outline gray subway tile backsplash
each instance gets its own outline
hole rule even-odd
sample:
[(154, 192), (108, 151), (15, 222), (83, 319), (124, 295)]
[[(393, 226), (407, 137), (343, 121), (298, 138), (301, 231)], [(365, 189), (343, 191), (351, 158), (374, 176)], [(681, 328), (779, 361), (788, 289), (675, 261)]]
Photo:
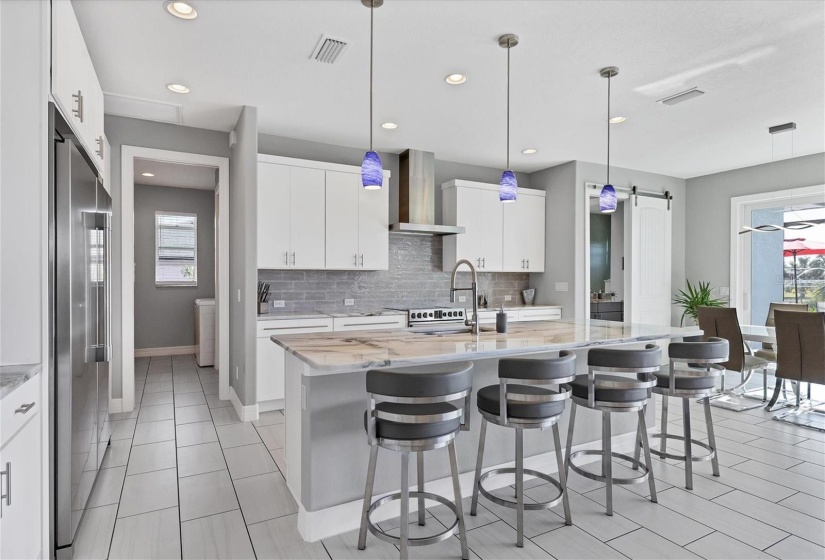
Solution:
[[(270, 282), (270, 301), (285, 300), (283, 311), (312, 311), (335, 312), (444, 305), (449, 307), (449, 272), (442, 271), (443, 238), (436, 236), (418, 236), (391, 234), (389, 240), (389, 271), (340, 271), (258, 270), (258, 280)], [(522, 304), (521, 291), (529, 287), (528, 273), (491, 273), (479, 272), (479, 294), (486, 295), (491, 307), (504, 303), (505, 296), (510, 295), (512, 299), (508, 304)], [(470, 274), (462, 271), (459, 275), (459, 285), (469, 284)], [(344, 306), (344, 299), (355, 299), (355, 306)], [(451, 304), (471, 306), (469, 299), (466, 304)]]

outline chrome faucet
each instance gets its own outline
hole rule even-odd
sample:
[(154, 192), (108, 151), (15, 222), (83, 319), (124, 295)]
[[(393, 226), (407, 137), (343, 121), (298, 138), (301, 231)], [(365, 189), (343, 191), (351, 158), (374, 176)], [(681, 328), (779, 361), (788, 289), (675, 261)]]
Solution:
[[(455, 265), (451, 273), (450, 284), (450, 301), (454, 303), (456, 300), (455, 293), (458, 291), (472, 291), (473, 315), (472, 320), (465, 318), (465, 324), (472, 327), (472, 334), (479, 334), (478, 306), (477, 287), (478, 281), (476, 269), (472, 263), (465, 259), (461, 259)], [(463, 263), (469, 267), (472, 274), (472, 283), (470, 288), (456, 288), (456, 274), (458, 269)]]

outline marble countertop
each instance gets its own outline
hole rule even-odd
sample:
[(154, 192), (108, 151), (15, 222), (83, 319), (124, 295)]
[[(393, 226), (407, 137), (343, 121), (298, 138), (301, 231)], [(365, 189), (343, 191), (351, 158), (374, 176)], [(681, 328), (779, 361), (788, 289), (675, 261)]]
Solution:
[[(275, 311), (265, 314), (259, 314), (256, 320), (261, 321), (287, 319), (309, 319), (323, 317), (343, 318), (352, 317), (387, 316), (406, 314), (405, 310), (385, 309), (380, 310), (364, 310), (348, 312), (322, 312), (318, 311), (298, 312), (279, 312)], [(505, 305), (504, 310), (539, 309), (549, 309), (560, 308), (563, 306), (551, 305)], [(498, 311), (499, 307), (490, 306), (485, 308), (479, 308), (479, 311)], [(432, 306), (435, 307), (448, 307), (446, 306)], [(465, 309), (471, 309), (471, 306)]]
[(7, 396), (30, 379), (40, 373), (41, 369), (40, 364), (24, 364), (20, 365), (10, 365), (0, 366), (0, 401)]
[(702, 334), (698, 327), (681, 328), (645, 325), (596, 320), (558, 320), (548, 321), (510, 323), (507, 334), (486, 330), (477, 336), (468, 333), (431, 335), (406, 329), (317, 333), (318, 334), (273, 335), (271, 340), (310, 366), (309, 375), (323, 375), (376, 368), (501, 357), (598, 346), (647, 341)]

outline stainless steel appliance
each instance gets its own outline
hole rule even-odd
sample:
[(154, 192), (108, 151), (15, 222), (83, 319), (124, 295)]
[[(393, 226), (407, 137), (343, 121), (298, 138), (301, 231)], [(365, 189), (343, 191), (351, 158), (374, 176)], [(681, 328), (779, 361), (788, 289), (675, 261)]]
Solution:
[(112, 251), (111, 238), (111, 198), (105, 190), (89, 157), (51, 103), (49, 109), (53, 149), (50, 155), (50, 216), (49, 247), (51, 355), (50, 402), (52, 413), (51, 439), (54, 461), (50, 476), (53, 519), (52, 534), (56, 558), (71, 558), (75, 531), (83, 514), (111, 435), (108, 409), (109, 395), (108, 389), (111, 352), (110, 316), (111, 298), (110, 276)]

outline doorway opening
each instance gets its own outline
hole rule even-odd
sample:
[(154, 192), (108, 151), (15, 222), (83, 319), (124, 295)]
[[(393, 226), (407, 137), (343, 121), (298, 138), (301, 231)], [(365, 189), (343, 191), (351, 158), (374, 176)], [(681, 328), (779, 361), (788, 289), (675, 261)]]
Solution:
[(590, 225), (589, 232), (590, 318), (617, 321), (624, 321), (624, 200), (618, 200), (616, 211), (608, 214), (600, 213), (598, 198), (589, 198)]
[(229, 259), (228, 158), (127, 146), (123, 146), (121, 171), (122, 239), (122, 314), (121, 367), (122, 399), (114, 406), (124, 411), (132, 410), (135, 403), (134, 363), (136, 357), (194, 354), (200, 366), (212, 366), (218, 371), (218, 398), (229, 399), (229, 289), (228, 266)]

